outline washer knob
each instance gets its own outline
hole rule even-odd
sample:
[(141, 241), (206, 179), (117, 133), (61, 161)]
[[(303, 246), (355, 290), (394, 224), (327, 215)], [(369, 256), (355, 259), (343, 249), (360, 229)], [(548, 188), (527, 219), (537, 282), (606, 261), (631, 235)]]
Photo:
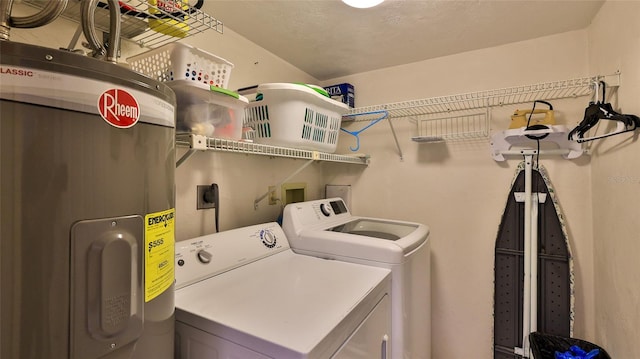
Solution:
[(204, 264), (206, 264), (210, 263), (213, 255), (205, 250), (199, 250), (197, 253), (197, 257), (200, 262)]
[(322, 203), (320, 206), (320, 209), (323, 215), (327, 217), (331, 215), (331, 211), (329, 207), (326, 203)]

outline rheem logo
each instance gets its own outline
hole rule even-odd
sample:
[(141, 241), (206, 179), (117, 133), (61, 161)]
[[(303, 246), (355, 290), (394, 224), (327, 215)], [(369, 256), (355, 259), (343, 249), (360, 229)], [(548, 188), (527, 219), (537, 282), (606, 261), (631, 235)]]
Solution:
[(104, 92), (100, 97), (98, 101), (98, 108), (101, 115), (104, 120), (115, 127), (122, 128), (128, 128), (134, 126), (138, 121), (140, 114), (139, 106), (137, 101), (131, 94), (124, 90), (120, 89), (111, 89)]

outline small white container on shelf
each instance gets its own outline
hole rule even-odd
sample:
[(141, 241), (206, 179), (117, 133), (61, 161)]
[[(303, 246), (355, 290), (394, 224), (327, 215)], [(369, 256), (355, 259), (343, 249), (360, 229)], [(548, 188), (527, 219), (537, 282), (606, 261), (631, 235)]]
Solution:
[(219, 92), (223, 90), (213, 87), (205, 89), (194, 86), (189, 80), (167, 81), (167, 85), (173, 89), (176, 95), (177, 105), (177, 117), (176, 132), (185, 132), (210, 137), (237, 140), (241, 140), (244, 119), (245, 109), (249, 101), (244, 97), (229, 91)]
[(131, 69), (161, 82), (181, 80), (187, 80), (194, 86), (207, 90), (211, 86), (227, 88), (232, 70), (234, 66), (231, 62), (198, 48), (185, 44), (174, 42), (126, 59)]
[(258, 85), (256, 100), (249, 103), (245, 112), (245, 126), (250, 127), (255, 131), (254, 142), (263, 144), (288, 147), (332, 153), (336, 151), (342, 117), (348, 110), (348, 106), (319, 93), (322, 92), (320, 88), (302, 84), (282, 83), (270, 83)]

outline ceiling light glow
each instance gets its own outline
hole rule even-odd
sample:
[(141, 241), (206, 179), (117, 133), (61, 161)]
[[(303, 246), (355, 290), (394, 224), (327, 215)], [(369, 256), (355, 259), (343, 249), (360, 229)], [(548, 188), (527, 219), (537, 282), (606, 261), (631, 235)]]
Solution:
[(368, 8), (376, 6), (383, 2), (385, 0), (342, 0), (344, 3), (352, 7), (359, 8)]

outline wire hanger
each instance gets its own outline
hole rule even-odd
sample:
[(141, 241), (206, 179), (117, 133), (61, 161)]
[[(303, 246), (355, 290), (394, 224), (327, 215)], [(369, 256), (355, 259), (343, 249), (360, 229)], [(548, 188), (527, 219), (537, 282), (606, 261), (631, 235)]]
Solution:
[[(604, 81), (595, 82), (594, 101), (591, 101), (585, 111), (583, 119), (568, 135), (568, 140), (574, 140), (580, 143), (612, 136), (627, 132), (633, 131), (640, 126), (640, 117), (630, 114), (620, 114), (615, 111), (610, 103), (605, 103), (606, 98), (605, 93), (606, 89), (606, 85)], [(597, 124), (601, 120), (616, 121), (616, 127), (613, 131), (600, 135), (596, 135), (589, 137), (585, 137), (586, 133)], [(602, 89), (602, 98), (598, 98), (599, 90), (600, 86)]]

